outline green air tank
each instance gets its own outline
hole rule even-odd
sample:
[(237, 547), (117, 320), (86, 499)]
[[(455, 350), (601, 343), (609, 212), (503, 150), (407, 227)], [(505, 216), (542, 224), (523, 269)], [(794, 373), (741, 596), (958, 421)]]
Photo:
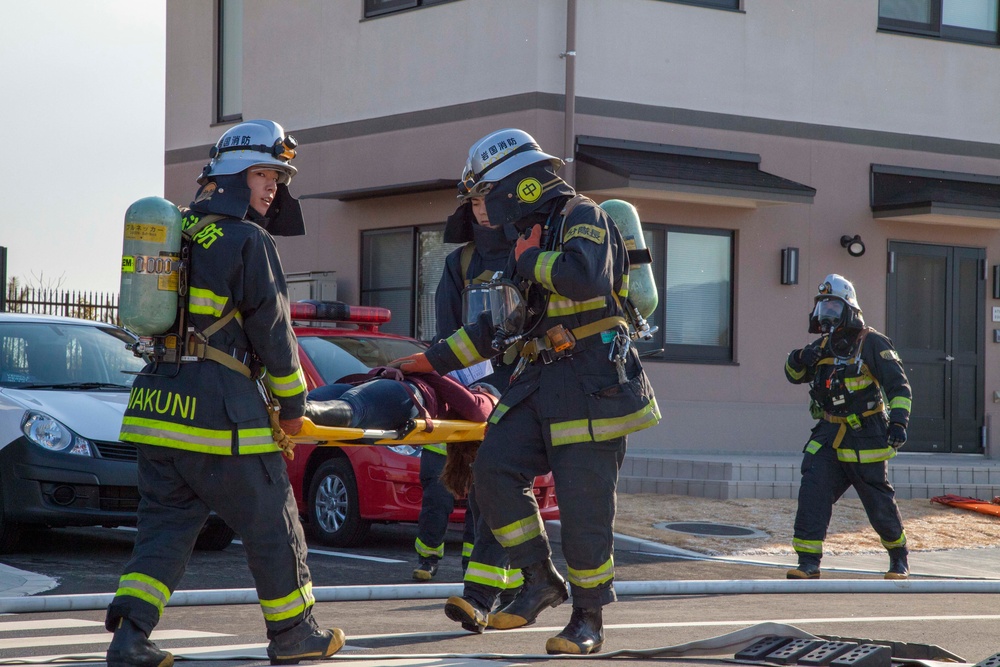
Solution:
[(642, 260), (643, 255), (649, 256), (638, 213), (635, 207), (631, 203), (621, 200), (613, 199), (603, 202), (600, 206), (614, 221), (625, 242), (626, 247), (630, 254), (629, 289), (629, 297), (643, 318), (649, 318), (657, 307), (658, 295), (653, 275), (651, 262)]
[(152, 196), (138, 200), (129, 206), (125, 214), (122, 253), (119, 311), (124, 328), (141, 337), (149, 337), (166, 333), (176, 319), (178, 306), (178, 282), (182, 229), (182, 217), (178, 208), (169, 201), (160, 197)]

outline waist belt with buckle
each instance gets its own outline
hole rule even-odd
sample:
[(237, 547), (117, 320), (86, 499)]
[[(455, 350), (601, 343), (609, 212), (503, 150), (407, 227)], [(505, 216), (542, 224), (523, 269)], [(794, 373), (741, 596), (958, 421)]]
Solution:
[(595, 322), (568, 330), (560, 326), (551, 328), (546, 335), (528, 340), (521, 349), (520, 356), (530, 362), (540, 360), (546, 364), (569, 355), (595, 346), (604, 342), (599, 338), (592, 337), (620, 326), (627, 326), (625, 319), (619, 316), (605, 317)]
[(838, 449), (846, 433), (848, 425), (854, 430), (860, 430), (862, 426), (861, 420), (884, 411), (885, 405), (881, 402), (870, 410), (863, 412), (860, 416), (856, 414), (852, 414), (845, 416), (836, 416), (824, 411), (823, 420), (840, 425), (832, 445), (833, 449)]

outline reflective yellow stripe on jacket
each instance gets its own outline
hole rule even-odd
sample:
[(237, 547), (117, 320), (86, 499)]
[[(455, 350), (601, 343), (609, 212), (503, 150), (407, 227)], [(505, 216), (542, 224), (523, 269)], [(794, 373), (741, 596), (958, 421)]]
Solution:
[[(119, 438), (124, 441), (175, 448), (189, 451), (220, 455), (232, 455), (232, 432), (228, 430), (218, 430), (186, 426), (166, 421), (126, 416), (123, 420)], [(256, 454), (279, 451), (269, 427), (258, 428), (238, 429), (238, 454)]]
[(619, 417), (592, 420), (586, 418), (561, 422), (550, 423), (550, 438), (553, 446), (582, 442), (611, 440), (655, 425), (660, 420), (660, 413), (654, 397), (645, 407), (633, 413)]
[(268, 386), (274, 396), (285, 397), (295, 396), (306, 391), (306, 383), (302, 369), (296, 369), (292, 374), (285, 376), (274, 376), (269, 373), (266, 374)]
[(188, 309), (190, 313), (197, 314), (211, 315), (215, 317), (221, 317), (229, 297), (220, 296), (210, 290), (200, 288), (190, 287)]

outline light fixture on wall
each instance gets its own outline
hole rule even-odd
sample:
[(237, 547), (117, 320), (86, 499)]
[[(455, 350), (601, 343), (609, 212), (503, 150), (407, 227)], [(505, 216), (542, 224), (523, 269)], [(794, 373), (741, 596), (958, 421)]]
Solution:
[(852, 237), (844, 234), (839, 241), (842, 247), (847, 249), (848, 253), (853, 257), (859, 257), (863, 255), (866, 249), (860, 235), (855, 235)]
[(781, 250), (781, 285), (794, 285), (798, 284), (799, 268), (799, 248), (793, 247), (786, 247)]

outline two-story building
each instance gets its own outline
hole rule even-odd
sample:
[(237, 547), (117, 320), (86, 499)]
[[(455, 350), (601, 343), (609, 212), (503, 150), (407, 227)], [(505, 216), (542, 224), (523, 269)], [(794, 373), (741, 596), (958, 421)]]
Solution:
[(443, 223), (457, 206), (455, 185), (472, 142), (497, 128), (518, 127), (533, 135), (545, 151), (568, 158), (565, 178), (594, 200), (626, 199), (638, 207), (652, 254), (659, 293), (655, 340), (641, 345), (664, 418), (660, 426), (632, 436), (630, 446), (679, 453), (790, 454), (801, 450), (811, 425), (805, 388), (788, 384), (782, 372), (787, 352), (808, 342), (807, 322), (818, 283), (831, 272), (854, 281), (866, 321), (895, 340), (914, 390), (913, 414), (907, 451), (1000, 456), (990, 420), (1000, 416), (1000, 55), (998, 47), (998, 0), (296, 0), (219, 0), (167, 4), (166, 198), (187, 204), (211, 145), (232, 123), (255, 118), (276, 119), (300, 142), (292, 191), (303, 201), (308, 236), (278, 241), (287, 272), (334, 275), (338, 299), (392, 308), (390, 330), (429, 340), (434, 331), (433, 296), (448, 247), (441, 242)]

